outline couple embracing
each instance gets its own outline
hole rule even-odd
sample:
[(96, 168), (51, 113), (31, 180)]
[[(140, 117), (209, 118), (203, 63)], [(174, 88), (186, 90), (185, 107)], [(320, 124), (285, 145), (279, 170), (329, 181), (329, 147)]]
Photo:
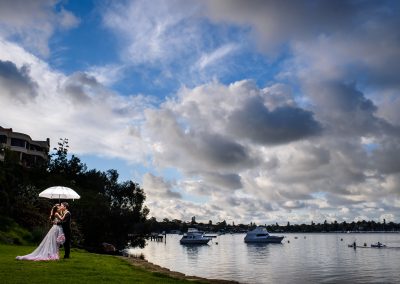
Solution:
[(53, 225), (38, 247), (31, 253), (27, 255), (21, 256), (17, 256), (16, 259), (21, 260), (32, 260), (36, 261), (53, 260), (59, 260), (59, 249), (62, 244), (64, 245), (64, 258), (69, 258), (70, 254), (71, 233), (71, 229), (70, 225), (71, 221), (71, 214), (68, 210), (69, 206), (67, 202), (63, 202), (60, 204), (55, 204), (52, 209), (50, 213), (50, 219)]

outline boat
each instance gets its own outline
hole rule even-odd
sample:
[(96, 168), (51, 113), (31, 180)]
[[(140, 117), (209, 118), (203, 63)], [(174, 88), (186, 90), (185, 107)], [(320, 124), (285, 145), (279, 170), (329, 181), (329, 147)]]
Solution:
[(180, 243), (183, 244), (207, 244), (211, 239), (211, 237), (206, 237), (202, 231), (199, 231), (195, 228), (189, 228), (187, 233), (184, 234), (180, 240)]
[(285, 236), (273, 236), (269, 234), (265, 227), (259, 226), (253, 230), (248, 232), (245, 237), (244, 239), (245, 243), (281, 243), (281, 242), (284, 237)]
[(357, 248), (356, 242), (355, 240), (352, 244), (348, 244), (348, 247), (355, 248)]
[(374, 244), (371, 244), (371, 247), (376, 248), (382, 248), (387, 246), (379, 242), (378, 242)]

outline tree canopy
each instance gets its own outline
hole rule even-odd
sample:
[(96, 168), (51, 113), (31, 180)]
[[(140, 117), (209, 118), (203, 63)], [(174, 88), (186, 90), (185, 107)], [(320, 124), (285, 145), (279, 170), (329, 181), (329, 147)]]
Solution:
[[(57, 201), (37, 197), (39, 193), (48, 187), (57, 185), (71, 187), (80, 194), (81, 199), (73, 201), (68, 200), (72, 214), (73, 243), (84, 247), (96, 249), (104, 242), (113, 244), (119, 248), (123, 248), (129, 239), (128, 235), (143, 235), (144, 226), (149, 210), (143, 205), (146, 198), (144, 190), (136, 183), (132, 181), (118, 182), (119, 173), (112, 169), (105, 172), (94, 169), (88, 170), (86, 165), (75, 155), (68, 157), (68, 139), (60, 139), (58, 146), (50, 157), (48, 164), (42, 166), (27, 168), (20, 165), (13, 155), (13, 152), (6, 150), (4, 162), (0, 162), (0, 216), (10, 218), (23, 227), (33, 232), (42, 232), (37, 236), (38, 240), (50, 225), (48, 219), (50, 207)], [(140, 240), (138, 243), (143, 244)]]

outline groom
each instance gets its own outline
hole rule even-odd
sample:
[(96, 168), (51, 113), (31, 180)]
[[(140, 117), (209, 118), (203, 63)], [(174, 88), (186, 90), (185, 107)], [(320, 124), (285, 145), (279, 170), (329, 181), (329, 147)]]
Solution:
[(63, 215), (63, 220), (60, 222), (64, 232), (65, 237), (64, 250), (64, 259), (65, 259), (69, 258), (70, 254), (71, 234), (71, 214), (68, 209), (69, 209), (69, 204), (66, 202), (62, 202), (60, 206), (61, 211), (62, 209)]

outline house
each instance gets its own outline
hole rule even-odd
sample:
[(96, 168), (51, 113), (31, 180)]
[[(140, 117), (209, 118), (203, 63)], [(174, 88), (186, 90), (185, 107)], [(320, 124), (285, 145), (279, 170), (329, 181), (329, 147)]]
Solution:
[(40, 141), (32, 140), (30, 136), (26, 134), (22, 133), (15, 132), (10, 128), (4, 128), (0, 126), (0, 161), (4, 161), (7, 150), (15, 154), (16, 159), (20, 162), (20, 164), (26, 167), (30, 167), (45, 164), (49, 159), (50, 139), (48, 138), (44, 141)]

